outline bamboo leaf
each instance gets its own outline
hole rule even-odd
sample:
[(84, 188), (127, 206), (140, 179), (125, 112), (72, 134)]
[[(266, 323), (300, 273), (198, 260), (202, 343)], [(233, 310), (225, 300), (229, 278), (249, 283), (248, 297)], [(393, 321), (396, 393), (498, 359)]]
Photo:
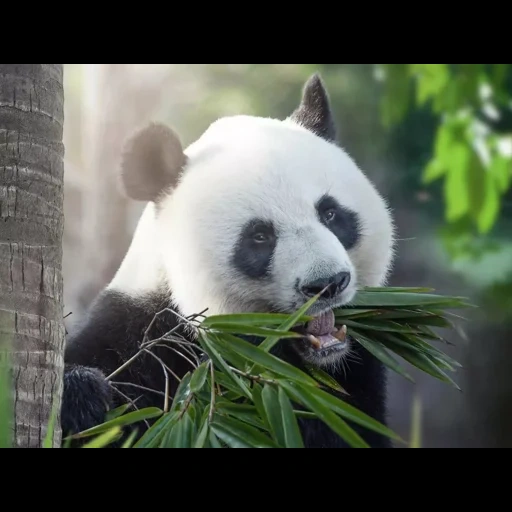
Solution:
[(319, 389), (314, 389), (310, 391), (312, 396), (329, 408), (334, 412), (348, 420), (370, 430), (389, 438), (400, 442), (404, 442), (402, 438), (392, 430), (355, 407), (343, 401), (323, 390)]
[(261, 347), (257, 347), (239, 338), (234, 337), (231, 341), (232, 348), (239, 354), (245, 357), (250, 362), (255, 363), (263, 367), (276, 373), (297, 381), (313, 386), (318, 386), (318, 383), (313, 379), (300, 370), (278, 358), (261, 350)]
[(363, 291), (374, 293), (430, 293), (436, 290), (435, 289), (426, 287), (365, 287)]
[[(221, 315), (213, 315), (203, 320), (202, 325), (205, 327), (210, 327), (215, 326), (218, 324), (232, 324), (236, 325), (267, 326), (276, 325), (278, 326), (289, 320), (290, 316), (289, 314), (270, 313), (244, 314), (240, 313), (241, 314)], [(304, 315), (296, 320), (301, 323), (310, 321), (313, 318)]]
[(256, 429), (233, 418), (217, 415), (211, 425), (211, 427), (218, 437), (228, 444), (234, 441), (240, 444), (241, 439), (246, 446), (240, 446), (240, 447), (263, 448), (278, 448), (278, 445), (263, 433)]
[(301, 335), (297, 333), (289, 331), (273, 329), (249, 325), (226, 323), (216, 323), (210, 328), (223, 333), (230, 333), (262, 337), (273, 336), (280, 338), (294, 338), (301, 337)]
[(128, 403), (122, 405), (107, 412), (106, 417), (106, 421), (109, 421), (114, 419), (122, 415), (131, 407), (132, 407), (132, 403)]
[(52, 409), (50, 417), (47, 428), (47, 432), (45, 437), (43, 441), (42, 447), (43, 449), (48, 448), (53, 448), (53, 438), (55, 426), (58, 417), (60, 410), (59, 412), (58, 402), (53, 402)]
[(193, 435), (193, 421), (188, 410), (173, 426), (167, 434), (162, 443), (160, 448), (190, 448)]
[(246, 404), (233, 403), (226, 400), (219, 400), (217, 404), (217, 409), (219, 412), (225, 413), (243, 422), (248, 423), (260, 429), (266, 430), (270, 430), (265, 420), (261, 419), (256, 407)]
[(207, 379), (209, 366), (210, 362), (204, 362), (194, 371), (191, 377), (190, 384), (190, 389), (192, 393), (198, 393), (203, 387)]
[(121, 428), (119, 426), (115, 426), (98, 436), (93, 439), (81, 447), (86, 449), (95, 448), (104, 448), (118, 439), (122, 434)]
[(203, 335), (201, 332), (199, 337), (202, 344), (212, 360), (218, 365), (218, 367), (225, 371), (226, 373), (232, 380), (242, 391), (244, 395), (250, 399), (251, 397), (251, 393), (249, 389), (245, 383), (237, 376), (234, 373), (224, 360), (210, 341), (207, 336)]
[(210, 427), (209, 441), (212, 446), (212, 448), (223, 448), (223, 447), (219, 441), (219, 439), (213, 430), (211, 426)]
[(190, 392), (190, 383), (192, 376), (192, 372), (187, 372), (182, 379), (178, 387), (174, 396), (172, 404), (169, 412), (173, 412), (179, 409), (180, 406), (184, 403), (188, 396)]
[(278, 388), (278, 397), (282, 418), (284, 438), (284, 445), (288, 448), (304, 448), (302, 437), (296, 417), (289, 399), (282, 388)]
[(267, 417), (262, 395), (263, 389), (261, 385), (255, 382), (252, 389), (253, 393), (252, 395), (255, 407), (260, 417), (264, 423), (266, 430), (270, 431), (271, 429), (270, 423)]
[[(285, 321), (280, 326), (280, 330), (287, 331), (293, 327), (306, 312), (319, 298), (321, 294), (317, 294), (309, 300), (300, 308)], [(267, 352), (279, 341), (280, 337), (276, 335), (273, 335), (264, 340), (260, 345), (261, 349)]]
[(132, 424), (141, 421), (154, 418), (160, 416), (164, 412), (160, 409), (155, 407), (150, 407), (129, 413), (106, 422), (102, 424), (83, 431), (68, 437), (72, 439), (78, 439), (91, 436), (102, 433), (118, 426), (120, 427)]
[(201, 427), (198, 435), (194, 443), (194, 448), (203, 448), (205, 445), (208, 438), (209, 432), (209, 428), (208, 417), (206, 416)]
[(383, 291), (379, 292), (374, 292), (360, 291), (350, 305), (355, 306), (360, 305), (365, 308), (372, 307), (386, 308), (393, 307), (408, 307), (406, 308), (416, 307), (435, 306), (447, 308), (451, 307), (458, 308), (470, 306), (464, 302), (465, 298), (461, 297), (447, 297), (439, 295), (424, 293), (408, 293), (410, 292), (397, 293), (391, 292), (387, 293)]
[(353, 448), (369, 448), (368, 444), (343, 420), (322, 403), (317, 400), (312, 394), (310, 389), (304, 389), (300, 387), (295, 383), (287, 381), (279, 380), (280, 384), (288, 393), (292, 397), (316, 414), (318, 418), (328, 425), (329, 427), (341, 437)]
[(126, 440), (121, 447), (122, 448), (131, 448), (136, 438), (138, 433), (138, 429), (136, 427), (131, 433), (129, 437)]
[(328, 373), (321, 369), (311, 364), (306, 363), (305, 366), (309, 374), (313, 377), (319, 382), (334, 390), (346, 395), (350, 394), (332, 377)]
[(162, 415), (144, 434), (135, 444), (133, 448), (152, 448), (157, 447), (163, 437), (172, 426), (173, 422), (179, 417), (179, 411), (173, 411)]
[(367, 350), (388, 367), (411, 382), (415, 381), (400, 365), (380, 342), (375, 342), (370, 340), (360, 333), (353, 330), (351, 332), (351, 336)]
[(461, 391), (460, 387), (444, 372), (425, 354), (401, 347), (396, 346), (395, 352), (411, 364), (434, 377), (453, 386), (458, 390)]
[(265, 409), (266, 416), (271, 427), (271, 432), (275, 441), (281, 446), (286, 446), (286, 441), (282, 415), (280, 402), (278, 394), (270, 385), (265, 384), (262, 393), (262, 398)]

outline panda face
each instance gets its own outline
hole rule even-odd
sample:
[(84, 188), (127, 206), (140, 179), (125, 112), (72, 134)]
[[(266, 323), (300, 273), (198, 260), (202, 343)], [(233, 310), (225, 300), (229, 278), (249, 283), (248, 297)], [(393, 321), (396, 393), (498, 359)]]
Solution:
[[(158, 260), (174, 300), (185, 316), (207, 310), (206, 315), (243, 312), (293, 312), (318, 292), (324, 292), (308, 313), (319, 317), (315, 338), (319, 345), (306, 344), (302, 351), (306, 359), (319, 363), (336, 360), (347, 346), (333, 338), (332, 309), (351, 302), (359, 286), (380, 286), (385, 280), (392, 258), (393, 224), (385, 203), (373, 186), (348, 155), (332, 141), (332, 123), (329, 111), (318, 111), (319, 101), (313, 102), (316, 111), (307, 111), (308, 89), (306, 85), (302, 104), (292, 117), (284, 121), (244, 116), (225, 118), (216, 122), (180, 156), (180, 171), (173, 182), (162, 189), (162, 177), (154, 191), (156, 205), (154, 239)], [(153, 173), (175, 159), (175, 145), (166, 142), (167, 153), (161, 150), (153, 166)], [(323, 89), (312, 98), (326, 97)], [(136, 183), (136, 179), (128, 173), (128, 183)], [(147, 194), (149, 181), (145, 179), (144, 188)], [(155, 155), (146, 147), (146, 155)]]

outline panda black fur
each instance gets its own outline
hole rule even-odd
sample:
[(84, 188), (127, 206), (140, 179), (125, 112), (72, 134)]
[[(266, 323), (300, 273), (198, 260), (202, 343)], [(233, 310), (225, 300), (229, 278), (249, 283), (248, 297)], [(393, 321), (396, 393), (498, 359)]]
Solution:
[[(130, 198), (149, 202), (137, 228), (131, 247), (111, 284), (97, 297), (81, 327), (69, 338), (65, 353), (66, 365), (61, 420), (64, 435), (91, 427), (104, 421), (106, 411), (121, 404), (129, 397), (139, 407), (162, 406), (162, 395), (142, 388), (164, 390), (165, 381), (162, 362), (179, 377), (193, 368), (188, 360), (166, 347), (157, 347), (140, 356), (112, 379), (119, 394), (104, 379), (136, 353), (143, 338), (156, 339), (178, 326), (179, 334), (189, 339), (192, 333), (184, 331), (180, 319), (208, 309), (206, 314), (258, 311), (292, 312), (336, 275), (336, 283), (309, 313), (314, 315), (352, 300), (358, 286), (383, 286), (392, 263), (394, 227), (387, 205), (356, 165), (337, 144), (336, 129), (327, 94), (318, 75), (307, 81), (300, 106), (286, 121), (239, 116), (215, 122), (202, 137), (183, 152), (177, 136), (169, 128), (154, 124), (134, 136), (128, 143), (123, 157), (122, 182)], [(347, 347), (328, 347), (316, 352), (308, 342), (278, 344), (272, 352), (302, 369), (305, 361), (320, 365), (351, 395), (343, 398), (381, 422), (386, 423), (386, 372), (381, 363), (350, 339)], [(306, 447), (346, 447), (346, 443), (318, 420), (300, 420)], [(352, 425), (372, 447), (392, 447), (388, 439), (368, 430)], [(170, 396), (174, 394), (179, 381), (170, 377)], [(166, 310), (154, 321), (155, 314)]]

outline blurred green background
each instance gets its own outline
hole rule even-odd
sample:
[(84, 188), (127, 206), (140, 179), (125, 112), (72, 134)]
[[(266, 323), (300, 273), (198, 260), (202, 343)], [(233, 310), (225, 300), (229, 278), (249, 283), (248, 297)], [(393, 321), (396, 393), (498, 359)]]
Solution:
[(328, 88), (339, 127), (341, 143), (388, 199), (398, 225), (398, 254), (390, 285), (435, 287), (438, 292), (469, 297), (479, 307), (464, 321), (458, 322), (462, 330), (447, 335), (455, 345), (447, 352), (463, 364), (456, 379), (463, 393), (412, 370), (416, 385), (390, 374), (390, 426), (407, 439), (414, 428), (421, 426), (421, 447), (512, 447), (512, 378), (507, 365), (511, 356), (512, 306), (512, 66), (505, 64), (162, 64), (120, 64), (74, 65), (65, 66), (66, 117), (65, 122), (66, 163), (64, 265), (65, 294), (68, 331), (79, 320), (98, 291), (112, 278), (125, 253), (143, 205), (130, 203), (119, 193), (116, 172), (123, 139), (137, 127), (153, 119), (167, 122), (179, 132), (185, 145), (191, 143), (219, 116), (243, 114), (285, 118), (297, 107), (304, 81), (314, 72), (320, 72)]

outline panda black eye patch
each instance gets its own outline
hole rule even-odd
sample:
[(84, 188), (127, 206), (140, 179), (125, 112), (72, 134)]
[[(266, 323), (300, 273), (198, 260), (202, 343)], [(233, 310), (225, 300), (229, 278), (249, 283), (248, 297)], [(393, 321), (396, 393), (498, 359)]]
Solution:
[(350, 209), (341, 206), (332, 196), (324, 195), (317, 202), (315, 206), (319, 220), (323, 224), (335, 235), (343, 246), (348, 250), (355, 246), (360, 238), (361, 234), (360, 227), (360, 221), (358, 215)]
[(277, 242), (277, 238), (275, 230), (271, 222), (258, 219), (251, 219), (242, 229), (233, 254), (233, 264), (238, 270), (248, 277), (254, 279), (259, 279), (268, 276), (272, 258)]

